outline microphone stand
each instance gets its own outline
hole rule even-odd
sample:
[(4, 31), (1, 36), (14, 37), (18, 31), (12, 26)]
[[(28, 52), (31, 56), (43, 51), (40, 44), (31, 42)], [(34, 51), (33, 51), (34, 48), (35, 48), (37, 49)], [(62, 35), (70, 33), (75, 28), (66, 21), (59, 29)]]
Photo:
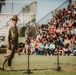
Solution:
[(59, 67), (59, 45), (57, 48), (58, 55), (57, 53), (57, 69), (55, 70), (60, 71), (61, 69), (61, 67)]

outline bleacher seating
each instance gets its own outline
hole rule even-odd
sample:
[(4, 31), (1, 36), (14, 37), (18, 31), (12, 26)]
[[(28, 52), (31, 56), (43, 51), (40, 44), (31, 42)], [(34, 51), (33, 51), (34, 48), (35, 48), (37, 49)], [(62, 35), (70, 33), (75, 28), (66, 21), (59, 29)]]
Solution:
[(6, 31), (7, 21), (11, 19), (9, 18), (11, 18), (13, 14), (0, 14), (0, 36), (2, 36), (3, 34), (3, 37)]
[[(10, 24), (11, 21), (10, 20), (13, 15), (14, 14), (0, 14), (0, 35), (5, 34), (7, 25)], [(23, 18), (21, 18), (21, 13), (18, 15), (19, 19), (18, 24), (19, 26), (18, 27), (20, 28), (27, 23), (33, 19), (34, 17), (33, 18), (34, 13), (25, 13), (23, 14)]]
[[(31, 3), (29, 6), (31, 9), (28, 13), (22, 13), (22, 11), (19, 12), (21, 13), (4, 13), (6, 14), (1, 13), (0, 16), (0, 36), (3, 36), (1, 35), (5, 36), (7, 24), (8, 26), (11, 22), (11, 20), (10, 20), (14, 14), (17, 14), (19, 19), (18, 24), (17, 22), (19, 30), (22, 26), (26, 25), (26, 23), (27, 23), (33, 19), (34, 17), (35, 14), (36, 16), (36, 8), (35, 10), (36, 6), (36, 2)], [(33, 11), (32, 12), (32, 10), (33, 10)]]

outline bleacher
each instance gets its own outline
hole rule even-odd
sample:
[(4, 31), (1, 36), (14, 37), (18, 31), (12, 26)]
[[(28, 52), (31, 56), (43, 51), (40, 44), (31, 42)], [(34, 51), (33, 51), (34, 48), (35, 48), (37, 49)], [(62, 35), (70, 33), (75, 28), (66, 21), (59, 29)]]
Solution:
[[(13, 15), (14, 14), (0, 14), (0, 36), (3, 34), (5, 34), (7, 25), (11, 23), (11, 21), (10, 20)], [(20, 14), (18, 15), (19, 19), (18, 24), (19, 26), (18, 27), (20, 28), (24, 25), (26, 25), (26, 23), (27, 23), (33, 19), (34, 17), (33, 18), (34, 13), (24, 13), (23, 16), (23, 18), (20, 17), (23, 15)], [(23, 24), (23, 23), (24, 23), (24, 24)]]
[(9, 18), (11, 18), (13, 14), (0, 14), (0, 36), (4, 35), (2, 36), (4, 36), (6, 31), (7, 21), (11, 19)]
[[(34, 17), (35, 14), (36, 16), (36, 9), (33, 8), (36, 8), (36, 3), (34, 2), (32, 3), (28, 6), (32, 8), (31, 9), (27, 14), (25, 11), (23, 14), (22, 10), (18, 13), (4, 13), (6, 14), (1, 13), (0, 16), (0, 36), (5, 36), (7, 25), (9, 25), (11, 22), (11, 20), (10, 20), (14, 14), (17, 14), (19, 19), (18, 24), (17, 22), (19, 30), (22, 26), (26, 25), (26, 23), (27, 23), (33, 19)], [(33, 12), (31, 10), (34, 9)]]

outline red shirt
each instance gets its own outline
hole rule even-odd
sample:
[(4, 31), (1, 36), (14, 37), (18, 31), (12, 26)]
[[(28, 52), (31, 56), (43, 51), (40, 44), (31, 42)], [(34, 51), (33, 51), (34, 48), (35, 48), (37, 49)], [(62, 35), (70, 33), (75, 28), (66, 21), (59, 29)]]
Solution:
[(57, 34), (55, 33), (57, 32), (53, 29), (52, 29), (49, 31), (51, 35)]

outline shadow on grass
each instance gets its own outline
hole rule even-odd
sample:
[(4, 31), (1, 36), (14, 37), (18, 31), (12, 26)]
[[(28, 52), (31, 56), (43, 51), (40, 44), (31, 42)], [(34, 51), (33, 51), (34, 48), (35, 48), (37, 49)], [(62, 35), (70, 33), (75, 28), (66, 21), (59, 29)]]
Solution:
[[(76, 66), (76, 64), (64, 63), (59, 63), (61, 65), (65, 65)], [(53, 63), (56, 64), (57, 64), (57, 63)]]
[(8, 71), (10, 70), (5, 70), (6, 72), (17, 71), (25, 71), (24, 74), (27, 73), (32, 73), (30, 74), (34, 73), (31, 71), (37, 71), (44, 70), (48, 70), (59, 71), (64, 71), (60, 69), (62, 68), (59, 67), (59, 70), (56, 68), (50, 68), (38, 69), (30, 69), (29, 71), (26, 69), (16, 70), (12, 70)]
[(34, 74), (31, 70), (28, 71), (28, 70), (22, 74), (29, 74), (27, 75)]

